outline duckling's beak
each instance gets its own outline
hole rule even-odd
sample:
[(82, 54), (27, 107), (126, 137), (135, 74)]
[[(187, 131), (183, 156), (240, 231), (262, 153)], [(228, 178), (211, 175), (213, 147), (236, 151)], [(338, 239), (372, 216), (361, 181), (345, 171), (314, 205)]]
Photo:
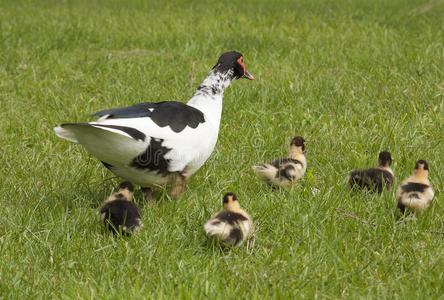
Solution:
[(244, 75), (240, 78), (245, 78), (250, 80), (254, 80), (254, 76), (249, 73), (246, 71), (245, 71)]

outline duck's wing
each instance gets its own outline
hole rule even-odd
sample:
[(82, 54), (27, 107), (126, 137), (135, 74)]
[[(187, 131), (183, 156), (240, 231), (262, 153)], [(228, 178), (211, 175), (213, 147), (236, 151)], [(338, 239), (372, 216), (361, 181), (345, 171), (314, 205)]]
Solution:
[(205, 140), (209, 135), (208, 125), (202, 112), (181, 102), (160, 102), (158, 103), (143, 103), (128, 107), (105, 110), (94, 114), (100, 119), (96, 122), (82, 123), (68, 123), (54, 128), (56, 135), (67, 140), (80, 143), (92, 154), (107, 164), (114, 165), (129, 165), (140, 168), (154, 169), (173, 172), (183, 169), (200, 147), (205, 147)]
[(93, 116), (97, 116), (101, 118), (101, 120), (136, 118), (150, 118), (157, 126), (162, 127), (168, 126), (173, 132), (178, 133), (185, 129), (187, 126), (194, 129), (198, 127), (200, 123), (204, 123), (205, 119), (203, 113), (197, 109), (184, 103), (172, 101), (163, 101), (165, 102), (152, 103), (150, 102), (137, 104), (129, 107), (104, 110), (93, 114)]

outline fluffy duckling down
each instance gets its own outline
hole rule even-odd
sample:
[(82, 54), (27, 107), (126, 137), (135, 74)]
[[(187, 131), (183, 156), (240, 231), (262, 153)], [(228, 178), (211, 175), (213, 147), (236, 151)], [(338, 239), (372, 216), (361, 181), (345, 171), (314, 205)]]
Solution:
[(140, 211), (136, 204), (130, 201), (133, 195), (133, 187), (131, 183), (127, 182), (123, 182), (120, 186), (118, 191), (110, 196), (101, 207), (100, 212), (102, 220), (107, 228), (114, 233), (120, 232), (127, 234), (134, 233), (140, 229), (143, 225), (142, 223)]
[(419, 212), (429, 207), (432, 201), (434, 196), (434, 192), (432, 188), (428, 179), (429, 169), (428, 163), (424, 160), (418, 160), (415, 165), (414, 171), (412, 176), (404, 180), (398, 188), (397, 192), (398, 202), (398, 207), (403, 214), (406, 209), (412, 211)]
[(384, 185), (388, 190), (393, 183), (394, 179), (394, 174), (390, 167), (392, 162), (391, 153), (387, 151), (379, 152), (378, 167), (361, 170), (354, 170), (350, 173), (350, 177), (349, 182), (352, 188), (355, 186), (366, 188), (373, 191), (378, 191), (378, 193), (382, 193), (383, 187)]
[(246, 239), (252, 227), (252, 222), (250, 216), (245, 211), (241, 209), (237, 197), (234, 193), (229, 192), (224, 195), (223, 200), (223, 210), (212, 216), (210, 220), (204, 225), (204, 229), (207, 235), (211, 237), (216, 238), (225, 245), (230, 246), (240, 246)]
[(253, 166), (253, 169), (257, 176), (271, 186), (286, 186), (290, 185), (302, 177), (305, 173), (307, 165), (305, 154), (305, 140), (299, 136), (295, 136), (290, 143), (290, 152), (287, 158), (278, 159), (272, 162)]

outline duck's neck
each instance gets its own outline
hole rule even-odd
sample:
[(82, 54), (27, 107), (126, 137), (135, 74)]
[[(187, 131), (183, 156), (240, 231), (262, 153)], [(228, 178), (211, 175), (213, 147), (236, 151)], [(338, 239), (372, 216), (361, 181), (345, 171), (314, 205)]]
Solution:
[(415, 170), (413, 175), (412, 177), (415, 182), (418, 182), (423, 183), (429, 185), (430, 185), (430, 183), (428, 179), (428, 171), (419, 169), (420, 170)]
[(300, 160), (301, 157), (305, 157), (302, 150), (300, 149), (302, 148), (294, 145), (291, 145), (290, 148), (289, 158), (294, 159)]
[(229, 85), (233, 79), (231, 70), (225, 73), (215, 72), (217, 71), (212, 70), (204, 81), (200, 85), (193, 96), (188, 102), (187, 104), (198, 109), (204, 113), (206, 119), (210, 121), (212, 124), (218, 128), (220, 124), (221, 115), (222, 111), (222, 106), (223, 92)]

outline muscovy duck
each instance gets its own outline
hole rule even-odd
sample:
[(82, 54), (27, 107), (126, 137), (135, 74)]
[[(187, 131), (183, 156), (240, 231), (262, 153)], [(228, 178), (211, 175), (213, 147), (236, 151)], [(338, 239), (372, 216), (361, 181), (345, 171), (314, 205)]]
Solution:
[(151, 187), (156, 185), (173, 184), (170, 196), (179, 196), (188, 182), (189, 177), (199, 169), (211, 155), (217, 141), (222, 110), (223, 93), (232, 81), (241, 78), (252, 80), (255, 78), (247, 72), (242, 54), (234, 51), (222, 54), (216, 64), (212, 69), (207, 77), (200, 85), (187, 104), (179, 102), (171, 101), (152, 103), (141, 103), (128, 107), (103, 110), (92, 115), (99, 117), (96, 122), (82, 123), (66, 123), (54, 128), (56, 135), (65, 139), (82, 144), (88, 152), (99, 159), (112, 172), (125, 180), (141, 186), (147, 201), (152, 201)]
[(419, 212), (429, 207), (432, 201), (434, 196), (434, 192), (432, 188), (428, 179), (429, 169), (428, 163), (424, 160), (418, 160), (415, 165), (413, 175), (402, 182), (397, 191), (398, 201), (398, 209), (400, 209), (401, 213), (405, 212), (406, 208), (411, 211)]
[(299, 136), (295, 136), (290, 143), (290, 152), (287, 158), (278, 159), (273, 162), (253, 166), (253, 169), (258, 176), (267, 183), (272, 186), (286, 186), (290, 185), (303, 176), (306, 170), (307, 164), (305, 154), (305, 140)]
[(234, 246), (239, 246), (247, 237), (252, 226), (252, 222), (250, 216), (245, 211), (241, 209), (236, 194), (229, 192), (224, 195), (223, 200), (223, 210), (212, 216), (210, 220), (204, 225), (204, 230), (209, 237), (213, 237), (221, 241), (223, 245)]
[(392, 162), (391, 153), (387, 151), (382, 151), (384, 152), (380, 152), (378, 159), (378, 166), (374, 168), (371, 168), (363, 170), (353, 170), (350, 174), (349, 182), (351, 187), (358, 186), (362, 188), (366, 188), (373, 191), (377, 190), (379, 194), (381, 194), (384, 186), (389, 189), (393, 183), (394, 179), (394, 175), (392, 170), (390, 167)]

